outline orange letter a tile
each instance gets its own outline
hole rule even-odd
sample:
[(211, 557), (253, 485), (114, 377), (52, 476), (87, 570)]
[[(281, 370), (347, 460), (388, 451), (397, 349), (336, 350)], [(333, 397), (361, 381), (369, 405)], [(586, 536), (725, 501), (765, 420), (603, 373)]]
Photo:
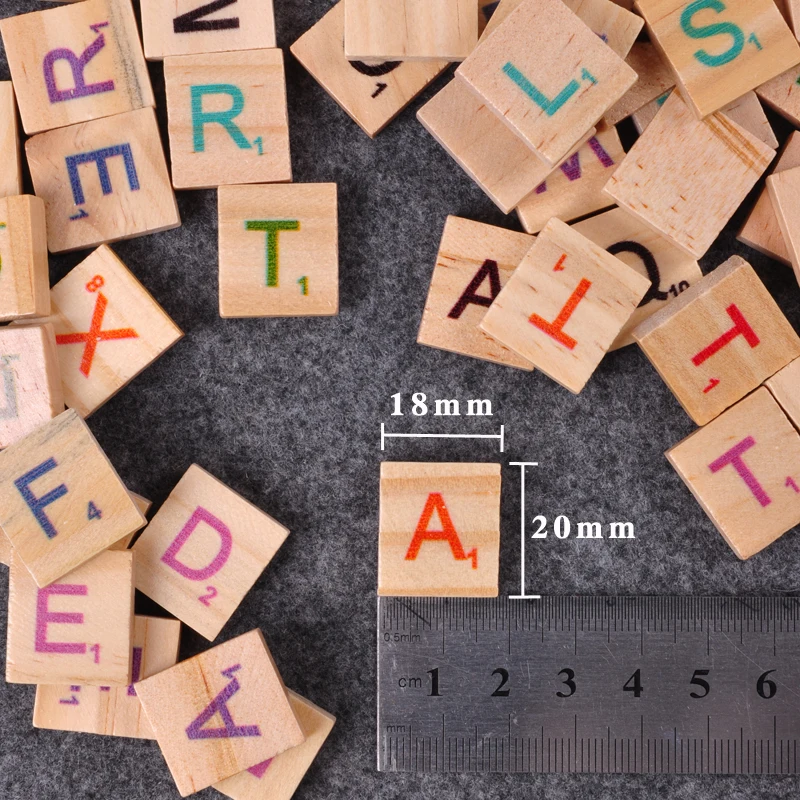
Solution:
[[(450, 516), (441, 493), (435, 492), (429, 494), (411, 542), (405, 557), (406, 560), (415, 560), (424, 541), (447, 541), (456, 560), (472, 560), (472, 569), (477, 569), (477, 547), (466, 554)], [(428, 527), (431, 521), (434, 511), (438, 512), (443, 530), (429, 530)]]

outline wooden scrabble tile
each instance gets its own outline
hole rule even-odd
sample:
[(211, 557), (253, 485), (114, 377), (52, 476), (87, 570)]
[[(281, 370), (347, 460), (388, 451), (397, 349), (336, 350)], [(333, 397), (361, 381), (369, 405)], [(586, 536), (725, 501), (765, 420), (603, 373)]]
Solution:
[(740, 559), (746, 559), (763, 549), (800, 522), (800, 437), (767, 389), (762, 387), (668, 451), (667, 457), (731, 548)]
[(800, 429), (800, 359), (796, 359), (767, 380), (765, 384), (794, 425)]
[(142, 50), (132, 6), (130, 0), (86, 0), (74, 5), (43, 10), (0, 20), (0, 27), (24, 129), (30, 134), (153, 106), (155, 102)]
[(605, 122), (609, 125), (613, 125), (630, 116), (674, 87), (675, 80), (672, 72), (655, 47), (648, 42), (637, 42), (633, 46), (625, 61), (638, 75), (637, 81), (604, 115)]
[(574, 229), (650, 280), (651, 286), (635, 311), (609, 349), (614, 350), (635, 342), (632, 333), (633, 329), (703, 277), (697, 261), (622, 209), (616, 208), (572, 225)]
[(10, 569), (9, 608), (7, 638), (6, 681), (12, 683), (49, 684), (124, 685), (130, 683), (134, 593), (133, 580), (133, 555), (129, 552), (103, 552), (44, 589), (38, 587), (20, 556), (19, 550), (15, 548)]
[(51, 291), (52, 313), (47, 319), (55, 328), (59, 363), (66, 404), (85, 417), (97, 410), (181, 338), (183, 334), (152, 296), (108, 246), (103, 245), (72, 269)]
[(254, 317), (332, 315), (338, 314), (338, 233), (336, 184), (290, 184), (292, 185), (222, 186), (218, 193), (219, 229), (219, 276), (220, 316), (225, 317)]
[(486, 314), (480, 328), (530, 361), (554, 380), (576, 394), (581, 391), (648, 291), (651, 281), (558, 219), (552, 219), (538, 236), (534, 244)]
[(137, 562), (136, 587), (190, 627), (213, 641), (271, 560), (289, 533), (283, 526), (197, 465), (192, 465), (180, 481), (134, 545)]
[(64, 402), (53, 327), (46, 324), (38, 325), (0, 328), (0, 448), (5, 448), (64, 411)]
[(645, 353), (691, 418), (699, 425), (705, 425), (800, 355), (800, 339), (750, 265), (742, 258), (733, 256), (638, 327), (633, 334)]
[(800, 221), (800, 167), (795, 167), (773, 174), (767, 178), (766, 184), (778, 224), (793, 267), (799, 283), (800, 281), (800, 232), (796, 229)]
[(383, 462), (380, 475), (380, 518), (378, 572), (378, 595), (453, 596), (498, 596), (500, 527), (499, 517), (501, 480), (500, 465), (487, 463), (431, 463)]
[(181, 795), (186, 796), (239, 773), (302, 743), (305, 737), (290, 705), (284, 685), (260, 631), (253, 630), (147, 679), (136, 685), (136, 690)]
[(142, 526), (144, 519), (89, 429), (75, 412), (70, 409), (0, 452), (0, 525), (39, 586), (44, 587), (76, 568), (132, 531)]
[(286, 182), (292, 179), (283, 56), (281, 49), (271, 49), (169, 57), (164, 60), (173, 186), (178, 189), (215, 187), (224, 184)]
[(214, 785), (215, 789), (234, 800), (290, 800), (330, 733), (336, 721), (335, 717), (289, 689), (287, 693), (290, 705), (306, 738), (304, 743), (288, 750), (273, 758)]
[(146, 516), (152, 504), (152, 502), (141, 496), (133, 492), (129, 492), (131, 498), (145, 521), (140, 528), (128, 534), (108, 548), (108, 550), (128, 550), (137, 534), (146, 524)]
[(637, 0), (637, 8), (645, 19), (651, 39), (660, 49), (668, 60), (687, 99), (698, 118), (703, 118), (800, 62), (800, 46), (772, 0), (728, 0), (724, 3), (701, 1), (687, 4), (686, 0)]
[(172, 0), (166, 3), (161, 0), (140, 0), (145, 57), (149, 60), (158, 60), (171, 56), (272, 48), (276, 47), (275, 26), (272, 0)]
[(637, 74), (583, 22), (559, 0), (524, 0), (462, 64), (457, 73), (490, 107), (548, 163), (555, 166), (569, 153), (584, 134), (635, 82)]
[(176, 620), (135, 615), (133, 630), (131, 656), (131, 684), (123, 687), (74, 685), (37, 685), (33, 722), (37, 728), (143, 739), (155, 738), (137, 696), (135, 683), (171, 667), (177, 663), (180, 634), (180, 622)]
[(697, 258), (705, 253), (774, 157), (774, 151), (753, 135), (720, 113), (703, 120), (697, 120), (676, 90), (669, 97), (653, 121), (633, 146), (606, 184), (605, 190), (614, 201), (634, 214), (651, 227)]
[[(493, 113), (479, 97), (457, 76), (417, 111), (417, 119), (504, 213), (509, 213), (553, 171), (552, 167), (540, 159), (531, 148)], [(591, 128), (586, 140), (596, 132)]]
[(45, 205), (40, 198), (28, 195), (0, 198), (0, 321), (40, 316), (50, 314), (49, 272), (45, 223)]
[(17, 125), (17, 107), (13, 87), (11, 81), (0, 81), (0, 197), (14, 196), (22, 194), (22, 175), (18, 132)]
[(417, 341), (422, 344), (531, 371), (531, 364), (478, 328), (488, 308), (535, 240), (532, 236), (449, 215), (445, 224)]
[[(564, 4), (574, 13), (618, 55), (623, 59), (629, 54), (644, 24), (641, 17), (623, 8), (612, 0), (563, 0)], [(481, 42), (493, 32), (517, 6), (521, 4), (522, 0), (501, 0), (482, 34)]]
[(744, 95), (721, 109), (720, 112), (757, 137), (769, 147), (775, 149), (779, 146), (778, 141), (755, 92), (750, 90)]
[(170, 229), (181, 225), (177, 206), (169, 178), (153, 109), (147, 108), (34, 136), (26, 142), (26, 152), (36, 194), (45, 201), (48, 244), (51, 253), (73, 250)]
[[(779, 224), (768, 188), (764, 187), (738, 235), (737, 239), (758, 251), (791, 267), (791, 259)], [(800, 166), (800, 133), (794, 131), (787, 140), (779, 158), (773, 163), (773, 175)]]
[(440, 59), (450, 61), (462, 61), (477, 44), (478, 30), (478, 7), (475, 0), (385, 0), (344, 0), (344, 50), (347, 58), (353, 60), (399, 60)]
[(755, 90), (759, 98), (772, 109), (790, 121), (796, 126), (800, 126), (800, 66), (795, 66), (763, 84)]
[(516, 207), (517, 214), (524, 229), (529, 233), (537, 233), (553, 216), (567, 222), (611, 206), (613, 202), (603, 190), (610, 176), (626, 156), (616, 129), (612, 127), (597, 133), (568, 158), (526, 197)]
[(291, 45), (291, 52), (344, 110), (370, 137), (374, 137), (423, 89), (447, 68), (449, 62), (441, 60), (371, 62), (349, 61), (345, 58), (343, 42), (344, 30), (344, 0), (340, 0), (320, 20)]

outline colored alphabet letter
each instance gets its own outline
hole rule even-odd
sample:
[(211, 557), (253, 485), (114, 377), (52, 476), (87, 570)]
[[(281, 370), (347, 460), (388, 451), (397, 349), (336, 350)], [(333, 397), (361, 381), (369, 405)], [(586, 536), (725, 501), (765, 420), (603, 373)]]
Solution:
[(86, 654), (86, 643), (79, 643), (47, 642), (47, 624), (83, 624), (85, 616), (81, 613), (75, 613), (53, 612), (48, 610), (48, 600), (51, 595), (72, 596), (88, 596), (88, 589), (87, 585), (61, 584), (51, 584), (50, 586), (38, 590), (35, 632), (35, 651), (43, 653), (74, 654)]
[[(483, 263), (461, 296), (448, 314), (449, 318), (458, 320), (462, 315), (468, 304), (475, 304), (484, 307), (489, 307), (500, 292), (501, 288), (498, 265), (495, 260), (487, 259)], [(489, 281), (490, 297), (478, 295), (477, 291), (488, 277)]]
[[(191, 86), (191, 103), (194, 152), (205, 152), (205, 146), (204, 125), (217, 123), (222, 126), (240, 149), (249, 149), (253, 147), (233, 120), (241, 114), (244, 108), (245, 100), (242, 91), (237, 87), (231, 84), (208, 84), (204, 85)], [(223, 94), (230, 96), (232, 103), (231, 108), (226, 111), (219, 111), (215, 112), (203, 111), (203, 96), (208, 95), (218, 95)]]
[(175, 33), (187, 33), (205, 31), (212, 31), (236, 29), (240, 27), (239, 17), (232, 17), (212, 20), (202, 19), (206, 16), (235, 4), (238, 0), (214, 0), (208, 3), (174, 18), (173, 23), (173, 29)]
[(143, 648), (139, 647), (134, 647), (132, 651), (132, 683), (127, 687), (127, 696), (136, 696), (136, 692), (134, 684), (140, 680), (141, 676)]
[[(232, 537), (229, 527), (205, 508), (198, 506), (188, 521), (161, 557), (161, 561), (189, 580), (198, 581), (205, 580), (217, 573), (226, 564), (232, 549)], [(192, 568), (178, 560), (177, 555), (201, 522), (204, 522), (215, 530), (220, 536), (220, 547), (216, 555), (207, 566), (201, 569)]]
[(762, 507), (768, 506), (772, 501), (753, 473), (744, 462), (743, 454), (756, 445), (755, 438), (749, 436), (737, 444), (709, 465), (711, 472), (716, 473), (728, 465), (732, 465)]
[(47, 537), (51, 539), (57, 535), (57, 531), (44, 511), (45, 507), (67, 494), (68, 490), (65, 485), (61, 484), (40, 497), (36, 497), (29, 487), (36, 480), (55, 468), (57, 464), (54, 458), (50, 458), (14, 481), (16, 487)]
[(698, 367), (741, 334), (752, 349), (760, 344), (759, 338), (735, 304), (731, 304), (725, 311), (734, 322), (734, 326), (705, 348), (692, 357), (692, 363)]
[(538, 90), (536, 86), (527, 79), (510, 61), (503, 66), (503, 72), (531, 99), (544, 111), (547, 116), (552, 116), (581, 88), (577, 80), (571, 80), (552, 100)]
[(583, 278), (553, 322), (548, 321), (536, 314), (532, 314), (529, 318), (529, 322), (560, 343), (571, 350), (577, 345), (577, 341), (562, 330), (583, 298), (584, 298), (592, 284), (589, 280)]
[(742, 52), (745, 42), (745, 35), (738, 26), (730, 22), (721, 22), (695, 27), (692, 22), (693, 17), (702, 10), (709, 9), (719, 13), (726, 10), (725, 4), (719, 0), (697, 0), (687, 5), (681, 14), (680, 19), (681, 28), (686, 35), (694, 39), (702, 39), (724, 34), (730, 36), (732, 40), (729, 49), (717, 55), (710, 54), (704, 49), (697, 50), (693, 55), (700, 63), (712, 67), (721, 66), (732, 61)]
[[(261, 735), (260, 729), (257, 725), (241, 726), (236, 725), (226, 704), (241, 688), (238, 679), (234, 677), (234, 673), (241, 669), (241, 665), (237, 664), (225, 670), (221, 674), (231, 680), (227, 685), (186, 729), (187, 736), (190, 740), (218, 738), (252, 737)], [(224, 728), (204, 728), (205, 724), (213, 718), (218, 713), (224, 722)]]
[[(453, 556), (457, 560), (472, 560), (472, 568), (477, 570), (477, 547), (472, 549), (469, 553), (465, 553), (461, 541), (450, 516), (441, 493), (436, 492), (429, 494), (421, 516), (405, 557), (406, 560), (416, 560), (422, 545), (426, 541), (446, 541), (450, 546)], [(442, 526), (442, 530), (429, 530), (428, 528), (435, 510), (437, 512)]]
[(130, 144), (124, 143), (118, 145), (65, 157), (67, 169), (75, 205), (81, 205), (86, 201), (80, 178), (78, 168), (81, 164), (96, 162), (97, 169), (103, 195), (107, 195), (113, 192), (106, 159), (120, 155), (123, 158), (130, 191), (137, 191), (140, 187)]
[[(50, 102), (54, 103), (111, 91), (115, 88), (114, 81), (110, 80), (88, 84), (85, 82), (84, 71), (90, 60), (106, 46), (104, 36), (101, 32), (96, 39), (78, 56), (71, 50), (67, 48), (60, 48), (52, 50), (45, 55), (43, 63), (44, 78)], [(73, 77), (74, 87), (70, 89), (59, 89), (56, 85), (54, 63), (60, 60), (64, 60), (69, 64)], [(103, 27), (101, 24), (92, 28)]]
[(250, 220), (245, 222), (245, 229), (249, 231), (262, 231), (266, 232), (267, 287), (278, 287), (279, 265), (278, 235), (280, 231), (296, 231), (300, 229), (300, 220)]
[[(582, 172), (580, 156), (580, 149), (574, 153), (560, 165), (560, 169), (570, 182), (578, 180), (582, 177)], [(596, 137), (591, 137), (587, 143), (593, 152), (604, 167), (609, 168), (615, 164), (614, 160), (608, 153)], [(535, 190), (536, 194), (544, 193), (547, 189), (547, 182), (543, 181)]]

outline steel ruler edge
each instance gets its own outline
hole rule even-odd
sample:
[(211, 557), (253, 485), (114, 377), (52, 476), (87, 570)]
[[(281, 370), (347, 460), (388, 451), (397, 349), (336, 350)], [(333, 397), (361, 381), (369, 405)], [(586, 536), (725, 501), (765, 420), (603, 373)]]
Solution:
[(797, 774), (800, 736), (800, 598), (791, 596), (757, 597), (633, 596), (618, 597), (546, 596), (539, 600), (380, 597), (378, 601), (378, 770), (400, 772), (503, 773)]

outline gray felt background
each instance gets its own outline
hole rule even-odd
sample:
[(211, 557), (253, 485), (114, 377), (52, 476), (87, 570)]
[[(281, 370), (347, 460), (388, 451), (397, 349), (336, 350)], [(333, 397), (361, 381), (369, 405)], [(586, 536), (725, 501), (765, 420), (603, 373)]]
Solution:
[[(633, 346), (608, 357), (578, 398), (546, 378), (418, 346), (415, 340), (444, 219), (450, 213), (518, 229), (515, 216), (504, 217), (414, 119), (421, 98), (371, 142), (288, 53), (288, 46), (327, 10), (330, 0), (275, 0), (279, 44), (286, 52), (293, 169), (296, 182), (336, 181), (339, 185), (341, 314), (333, 319), (223, 320), (218, 316), (216, 192), (179, 192), (182, 228), (116, 245), (115, 250), (184, 330), (187, 337), (90, 419), (90, 426), (128, 486), (160, 504), (189, 465), (196, 461), (291, 529), (292, 534), (220, 636), (220, 641), (261, 626), (287, 685), (334, 713), (339, 722), (297, 794), (302, 800), (342, 798), (503, 798), (783, 798), (796, 797), (800, 783), (793, 777), (498, 776), (410, 777), (375, 772), (375, 611), (379, 463), (383, 458), (406, 460), (540, 461), (528, 498), (530, 512), (604, 521), (633, 520), (638, 531), (636, 542), (546, 540), (529, 549), (529, 589), (554, 594), (591, 593), (779, 594), (799, 591), (800, 545), (796, 530), (744, 564), (734, 556), (662, 455), (694, 427), (642, 354)], [(0, 799), (5, 800), (178, 798), (157, 744), (32, 729), (33, 687), (3, 684), (0, 688)], [(800, 325), (800, 292), (790, 270), (737, 244), (733, 234), (742, 220), (741, 212), (702, 262), (706, 272), (735, 252), (749, 259), (795, 326)], [(491, 398), (496, 412), (493, 420), (391, 419), (390, 395), (419, 391), (434, 397)], [(519, 589), (519, 469), (504, 466), (501, 594)], [(501, 459), (494, 442), (393, 441), (382, 455), (377, 442), (381, 420), (398, 430), (487, 431), (505, 423), (509, 449)], [(50, 7), (35, 0), (0, 0), (0, 17)], [(61, 279), (85, 254), (51, 258), (51, 281)], [(161, 65), (150, 65), (165, 139), (165, 111)], [(206, 648), (205, 641), (185, 628), (184, 657)], [(0, 614), (0, 650), (4, 649), (6, 617)], [(139, 596), (136, 609), (152, 613), (153, 605)], [(0, 596), (7, 594), (7, 573), (0, 571)], [(10, 78), (4, 56), (0, 58), (0, 79)], [(423, 94), (426, 99), (442, 84), (442, 78)]]

